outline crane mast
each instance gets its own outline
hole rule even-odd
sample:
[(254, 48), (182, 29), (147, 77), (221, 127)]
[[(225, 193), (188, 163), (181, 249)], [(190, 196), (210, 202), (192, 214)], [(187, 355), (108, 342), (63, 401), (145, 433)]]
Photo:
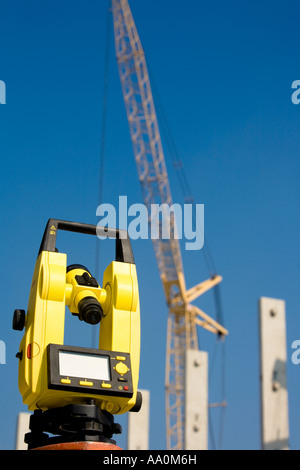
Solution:
[(186, 287), (179, 240), (175, 236), (176, 231), (174, 215), (169, 209), (173, 204), (166, 165), (145, 56), (135, 23), (127, 0), (112, 0), (115, 46), (116, 55), (122, 89), (135, 159), (144, 202), (149, 214), (156, 203), (162, 210), (162, 216), (168, 219), (171, 235), (167, 238), (152, 238), (153, 247), (168, 307), (165, 385), (166, 409), (166, 433), (168, 449), (184, 449), (184, 424), (185, 420), (184, 399), (185, 364), (185, 353), (187, 349), (198, 349), (197, 324), (217, 334), (226, 335), (228, 331), (197, 307), (190, 302), (219, 283), (223, 279), (217, 275), (187, 290)]

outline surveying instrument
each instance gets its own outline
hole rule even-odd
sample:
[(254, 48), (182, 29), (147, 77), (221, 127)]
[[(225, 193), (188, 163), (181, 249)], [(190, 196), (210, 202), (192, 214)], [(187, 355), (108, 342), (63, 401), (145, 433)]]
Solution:
[[(33, 413), (30, 418), (30, 432), (25, 435), (25, 441), (31, 449), (62, 443), (87, 442), (115, 444), (112, 436), (121, 432), (121, 426), (114, 422), (114, 415), (140, 410), (142, 400), (141, 393), (137, 391), (139, 372), (140, 350), (140, 312), (137, 273), (129, 237), (126, 231), (117, 229), (53, 219), (48, 219), (34, 269), (27, 311), (16, 309), (13, 316), (13, 329), (21, 331), (25, 329), (17, 355), (19, 362), (18, 385), (24, 402)], [(115, 259), (104, 270), (102, 288), (86, 267), (79, 265), (67, 265), (67, 255), (56, 250), (56, 238), (58, 230), (67, 231), (115, 239)], [(100, 324), (99, 349), (64, 345), (64, 330), (66, 308), (80, 320), (93, 325)]]

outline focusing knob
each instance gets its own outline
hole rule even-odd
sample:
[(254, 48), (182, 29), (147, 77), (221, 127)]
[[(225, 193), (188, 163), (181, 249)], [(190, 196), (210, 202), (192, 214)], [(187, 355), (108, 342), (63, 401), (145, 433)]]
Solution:
[(25, 323), (25, 310), (17, 309), (14, 311), (13, 318), (13, 324), (12, 326), (14, 330), (22, 331), (24, 329)]

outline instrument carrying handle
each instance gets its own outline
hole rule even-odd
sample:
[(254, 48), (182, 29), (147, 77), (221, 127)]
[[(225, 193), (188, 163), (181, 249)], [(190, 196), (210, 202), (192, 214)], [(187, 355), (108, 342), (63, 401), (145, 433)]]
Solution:
[(56, 239), (57, 231), (61, 230), (91, 235), (96, 235), (99, 237), (116, 238), (115, 260), (118, 261), (128, 263), (135, 264), (130, 240), (126, 230), (104, 227), (93, 225), (62, 220), (53, 219), (49, 219), (46, 226), (40, 248), (39, 254), (43, 251), (56, 252)]

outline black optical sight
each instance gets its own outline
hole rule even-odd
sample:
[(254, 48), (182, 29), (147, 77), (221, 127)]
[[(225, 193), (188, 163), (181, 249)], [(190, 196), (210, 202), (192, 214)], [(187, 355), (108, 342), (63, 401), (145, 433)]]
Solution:
[[(87, 291), (88, 295), (85, 296), (79, 301), (77, 306), (78, 312), (72, 312), (73, 315), (78, 316), (79, 320), (83, 321), (89, 324), (95, 325), (99, 323), (103, 316), (103, 310), (100, 303), (96, 297), (90, 295), (91, 291)], [(67, 273), (72, 273), (72, 276), (78, 286), (99, 289), (99, 285), (97, 281), (91, 274), (89, 270), (84, 266), (78, 264), (74, 264), (67, 267)]]
[(86, 323), (94, 325), (100, 323), (101, 320), (103, 316), (103, 311), (101, 306), (98, 300), (93, 297), (85, 297), (80, 301), (78, 305), (79, 315), (79, 320), (85, 321)]

